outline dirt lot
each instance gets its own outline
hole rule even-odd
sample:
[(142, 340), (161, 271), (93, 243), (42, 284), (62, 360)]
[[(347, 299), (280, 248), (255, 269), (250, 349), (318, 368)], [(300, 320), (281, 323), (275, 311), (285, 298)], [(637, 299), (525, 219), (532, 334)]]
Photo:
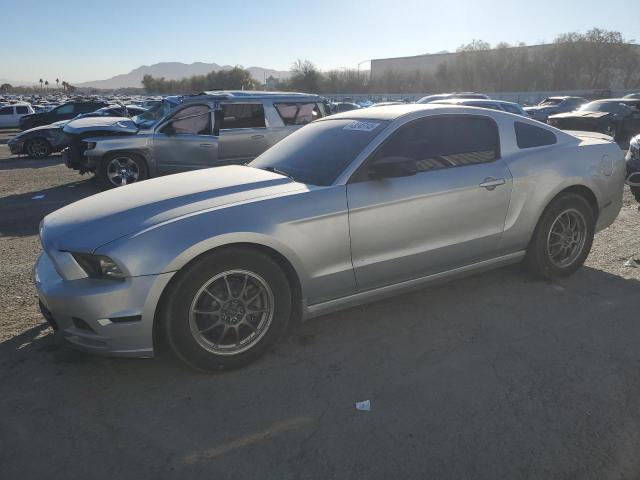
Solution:
[[(556, 478), (631, 479), (640, 478), (640, 269), (622, 266), (629, 257), (640, 258), (640, 211), (627, 191), (624, 209), (613, 226), (598, 235), (586, 266), (571, 278), (553, 284), (534, 280), (519, 265), (318, 319), (296, 327), (264, 358), (246, 369), (218, 375), (201, 375), (184, 369), (165, 356), (152, 360), (127, 360), (92, 357), (59, 346), (39, 315), (30, 272), (38, 252), (37, 227), (44, 214), (96, 191), (93, 181), (64, 168), (58, 155), (41, 161), (11, 158), (4, 142), (11, 132), (0, 132), (0, 410), (0, 479), (80, 478), (323, 478), (473, 478), (477, 479)], [(355, 411), (353, 401), (371, 399), (372, 412)]]

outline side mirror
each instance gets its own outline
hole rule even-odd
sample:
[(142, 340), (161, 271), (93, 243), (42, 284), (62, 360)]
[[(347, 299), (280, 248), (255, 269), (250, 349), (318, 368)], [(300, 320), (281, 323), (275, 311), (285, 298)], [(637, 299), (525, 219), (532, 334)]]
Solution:
[(414, 176), (417, 172), (417, 164), (415, 160), (407, 157), (389, 156), (391, 157), (383, 157), (373, 162), (369, 167), (369, 176), (373, 179), (378, 179), (399, 177)]

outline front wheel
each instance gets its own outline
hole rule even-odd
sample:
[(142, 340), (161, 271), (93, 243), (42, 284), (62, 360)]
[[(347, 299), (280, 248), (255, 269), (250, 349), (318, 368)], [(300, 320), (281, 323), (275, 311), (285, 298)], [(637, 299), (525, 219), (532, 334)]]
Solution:
[(26, 142), (25, 146), (25, 150), (28, 157), (34, 159), (39, 159), (44, 158), (50, 155), (52, 151), (51, 146), (47, 140), (43, 138), (36, 138)]
[(164, 333), (176, 356), (191, 367), (204, 371), (235, 368), (248, 364), (263, 354), (285, 329), (291, 313), (291, 292), (286, 276), (275, 261), (261, 252), (243, 248), (223, 249), (207, 255), (178, 274), (176, 281), (171, 286), (163, 312)]
[(100, 188), (103, 190), (119, 187), (144, 180), (148, 178), (148, 171), (144, 160), (139, 155), (128, 153), (119, 153), (108, 156), (101, 161), (96, 172), (96, 177)]
[(567, 276), (573, 273), (584, 263), (591, 249), (595, 230), (595, 222), (594, 213), (589, 203), (584, 197), (574, 194), (565, 194), (554, 200), (547, 208), (539, 221), (527, 250), (526, 261), (529, 267), (536, 275), (548, 279), (554, 279)]

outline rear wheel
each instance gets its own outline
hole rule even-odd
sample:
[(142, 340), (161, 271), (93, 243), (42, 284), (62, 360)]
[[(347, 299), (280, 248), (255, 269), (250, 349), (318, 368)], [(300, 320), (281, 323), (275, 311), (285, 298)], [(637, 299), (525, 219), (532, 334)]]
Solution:
[(127, 185), (133, 183), (144, 180), (148, 178), (148, 171), (144, 161), (139, 155), (128, 153), (120, 153), (107, 156), (101, 161), (96, 173), (96, 178), (101, 189), (104, 190)]
[(567, 276), (575, 272), (585, 261), (590, 251), (595, 231), (595, 222), (594, 213), (589, 203), (584, 197), (574, 194), (565, 194), (553, 201), (546, 209), (539, 221), (527, 251), (526, 260), (531, 270), (540, 277), (551, 279)]
[(51, 146), (47, 140), (43, 138), (35, 138), (26, 142), (25, 146), (25, 150), (28, 157), (34, 159), (38, 159), (46, 157), (50, 155), (52, 151)]
[(165, 336), (178, 358), (193, 368), (206, 371), (235, 368), (245, 365), (262, 355), (279, 336), (287, 325), (291, 311), (291, 291), (286, 277), (281, 268), (268, 256), (250, 249), (236, 248), (218, 251), (206, 256), (180, 273), (168, 294), (163, 321)]

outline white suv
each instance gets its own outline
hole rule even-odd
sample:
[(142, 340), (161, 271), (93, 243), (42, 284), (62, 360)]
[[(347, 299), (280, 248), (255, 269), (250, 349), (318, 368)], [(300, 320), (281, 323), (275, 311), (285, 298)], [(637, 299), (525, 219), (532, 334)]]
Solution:
[(18, 104), (8, 105), (0, 107), (0, 128), (5, 128), (18, 127), (20, 118), (26, 115), (35, 113), (35, 111), (30, 104), (24, 103)]

